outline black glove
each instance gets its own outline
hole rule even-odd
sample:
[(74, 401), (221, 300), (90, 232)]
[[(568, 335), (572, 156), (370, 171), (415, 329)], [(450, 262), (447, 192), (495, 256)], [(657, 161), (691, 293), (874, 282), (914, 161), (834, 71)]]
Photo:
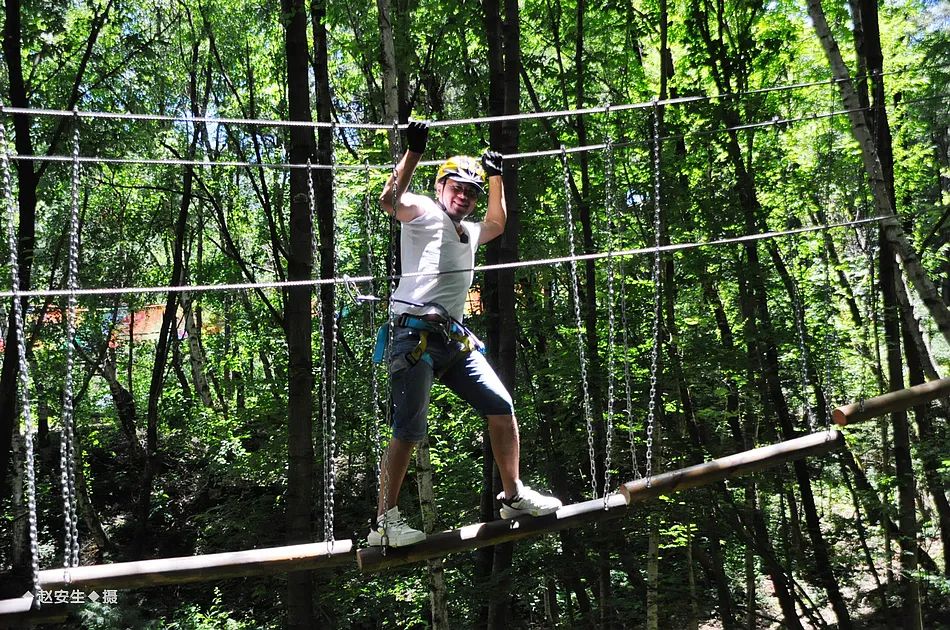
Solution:
[(499, 152), (490, 150), (486, 150), (481, 157), (481, 162), (487, 177), (498, 176), (502, 175), (503, 169), (503, 155)]
[(407, 150), (420, 154), (424, 153), (427, 142), (429, 126), (427, 121), (409, 121), (406, 131)]

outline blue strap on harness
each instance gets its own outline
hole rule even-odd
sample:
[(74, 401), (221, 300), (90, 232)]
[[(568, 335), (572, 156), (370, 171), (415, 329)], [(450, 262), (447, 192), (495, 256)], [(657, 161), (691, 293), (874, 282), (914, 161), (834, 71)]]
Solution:
[[(405, 314), (399, 317), (397, 325), (421, 331), (422, 335), (419, 346), (406, 356), (412, 365), (422, 360), (432, 366), (433, 362), (429, 353), (425, 351), (428, 333), (433, 332), (445, 335), (445, 329), (425, 319)], [(470, 330), (454, 321), (453, 320), (448, 328), (448, 336), (463, 344), (467, 352), (476, 349), (483, 354), (487, 353), (484, 345)], [(373, 356), (373, 363), (380, 363), (385, 359), (389, 338), (389, 323), (382, 325), (377, 334), (377, 338)]]

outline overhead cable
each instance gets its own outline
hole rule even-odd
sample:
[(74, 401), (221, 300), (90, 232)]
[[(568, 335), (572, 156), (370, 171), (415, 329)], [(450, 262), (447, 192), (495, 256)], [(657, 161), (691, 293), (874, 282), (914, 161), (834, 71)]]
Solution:
[[(121, 112), (66, 110), (47, 108), (29, 108), (8, 107), (0, 109), (1, 113), (56, 117), (70, 117), (151, 122), (257, 126), (262, 127), (304, 127), (315, 128), (379, 130), (406, 129), (406, 124), (398, 125), (379, 123), (297, 121), (277, 119), (257, 119), (233, 117), (193, 116), (189, 114), (176, 115), (140, 114)], [(773, 92), (788, 91), (824, 85), (833, 85), (841, 82), (867, 79), (872, 75), (859, 75), (843, 79), (833, 78), (717, 94), (689, 96), (614, 105), (480, 117), (429, 122), (431, 128), (538, 119), (559, 118), (583, 115), (645, 109), (652, 107), (693, 103), (732, 98), (743, 98), (747, 96)], [(946, 67), (938, 65), (901, 68), (878, 74), (882, 76)]]
[[(334, 165), (314, 164), (295, 164), (283, 162), (262, 162), (191, 160), (172, 158), (120, 158), (81, 156), (79, 162), (89, 164), (214, 167), (327, 170), (333, 168), (337, 170), (371, 170), (391, 171), (393, 164), (338, 164)], [(777, 126), (785, 126), (796, 123), (846, 115), (858, 111), (870, 111), (874, 106), (810, 114), (792, 118), (773, 117), (768, 120), (715, 129), (700, 129), (681, 134), (667, 135), (659, 139), (663, 141)], [(71, 163), (77, 159), (73, 156), (57, 155), (26, 155), (10, 154), (9, 159), (25, 161)], [(512, 160), (561, 155), (563, 150), (557, 148), (510, 154), (504, 156), (506, 160)], [(568, 148), (563, 151), (569, 154), (603, 150), (606, 146), (605, 142)], [(901, 102), (902, 106), (926, 101), (950, 98), (950, 93)], [(647, 144), (647, 140), (619, 141), (612, 143), (615, 148)], [(429, 167), (441, 165), (441, 160), (419, 161), (419, 167)]]
[[(263, 288), (281, 288), (312, 287), (329, 284), (365, 283), (382, 280), (397, 280), (404, 277), (427, 277), (461, 273), (494, 271), (508, 269), (555, 265), (565, 263), (605, 259), (609, 257), (629, 257), (644, 254), (675, 252), (713, 246), (719, 246), (737, 243), (772, 239), (785, 236), (862, 225), (892, 218), (888, 215), (779, 231), (772, 231), (713, 240), (666, 245), (659, 248), (651, 247), (629, 249), (485, 265), (445, 272), (416, 272), (397, 275), (376, 277), (371, 275), (290, 281), (273, 281), (223, 284), (159, 286), (117, 288), (113, 287), (77, 289), (72, 292), (75, 296), (153, 294), (163, 294), (177, 292), (203, 292), (243, 290)], [(61, 289), (19, 291), (15, 294), (22, 297), (55, 297), (69, 295), (69, 291)], [(0, 298), (13, 297), (13, 291), (1, 291)]]

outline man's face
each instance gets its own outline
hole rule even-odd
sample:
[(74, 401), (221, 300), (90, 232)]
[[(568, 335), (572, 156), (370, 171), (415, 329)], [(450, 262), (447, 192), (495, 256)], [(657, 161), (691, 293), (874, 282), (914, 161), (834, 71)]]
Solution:
[(444, 207), (447, 214), (455, 221), (461, 221), (474, 211), (479, 195), (479, 191), (474, 185), (447, 178), (437, 184), (437, 197)]

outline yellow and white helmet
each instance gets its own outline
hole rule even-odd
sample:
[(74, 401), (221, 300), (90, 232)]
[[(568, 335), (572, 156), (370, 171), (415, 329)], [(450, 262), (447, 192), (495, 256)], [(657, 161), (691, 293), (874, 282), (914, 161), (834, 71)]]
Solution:
[(467, 183), (474, 185), (480, 193), (484, 193), (485, 173), (480, 161), (476, 158), (462, 155), (458, 155), (449, 158), (439, 167), (436, 178), (436, 183), (440, 182), (447, 178), (460, 182)]

